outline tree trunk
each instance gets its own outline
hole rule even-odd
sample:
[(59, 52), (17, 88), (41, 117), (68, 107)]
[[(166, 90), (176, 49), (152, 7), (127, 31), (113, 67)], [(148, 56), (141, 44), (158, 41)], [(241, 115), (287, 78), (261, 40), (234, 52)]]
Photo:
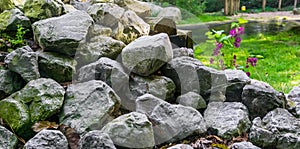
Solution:
[(281, 10), (282, 0), (279, 0), (278, 5), (278, 10), (280, 11)]
[(294, 0), (294, 8), (297, 8), (297, 0)]
[(234, 15), (234, 1), (236, 0), (230, 0), (230, 10), (229, 15)]
[(262, 3), (262, 10), (264, 13), (266, 5), (266, 0), (263, 0)]
[(228, 15), (228, 10), (229, 0), (224, 0), (224, 14), (227, 15)]

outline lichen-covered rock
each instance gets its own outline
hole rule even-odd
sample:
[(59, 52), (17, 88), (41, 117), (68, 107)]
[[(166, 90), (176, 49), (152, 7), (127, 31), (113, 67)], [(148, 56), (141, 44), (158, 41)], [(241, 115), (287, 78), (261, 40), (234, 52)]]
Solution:
[(114, 2), (119, 5), (121, 7), (125, 8), (126, 10), (130, 10), (135, 12), (139, 17), (143, 18), (150, 17), (151, 13), (151, 8), (146, 2), (142, 2), (137, 0), (124, 0), (118, 1), (118, 0)]
[(259, 117), (255, 118), (252, 122), (253, 124), (250, 130), (249, 137), (250, 141), (254, 144), (263, 148), (267, 148), (288, 149), (296, 149), (300, 148), (300, 136), (298, 132), (300, 131), (300, 120), (295, 117), (291, 114), (285, 109), (279, 108), (276, 109), (270, 112), (262, 119)]
[(230, 148), (231, 149), (261, 149), (261, 148), (254, 145), (250, 142), (247, 142), (243, 141), (245, 142), (241, 142), (233, 143)]
[(170, 41), (166, 33), (162, 33), (152, 36), (144, 36), (137, 39), (133, 42), (132, 42), (123, 49), (122, 54), (122, 61), (125, 67), (127, 67), (130, 71), (142, 76), (148, 76), (153, 73), (155, 72), (162, 66), (173, 58), (173, 54)]
[(19, 90), (25, 85), (25, 81), (22, 79), (20, 75), (14, 72), (13, 71), (0, 69), (0, 99), (4, 98), (4, 97), (13, 93)]
[(179, 144), (166, 148), (169, 149), (193, 149), (193, 147), (187, 144)]
[(164, 102), (155, 107), (151, 113), (149, 117), (150, 121), (154, 123), (153, 129), (155, 137), (155, 142), (156, 144), (160, 144), (168, 142), (172, 142), (180, 140), (192, 134), (201, 134), (206, 132), (206, 125), (204, 120), (201, 114), (195, 109), (190, 107), (186, 107), (181, 105), (172, 105), (168, 103)]
[(41, 77), (47, 78), (51, 78), (56, 81), (60, 83), (64, 82), (68, 82), (72, 81), (73, 76), (76, 72), (75, 65), (76, 65), (76, 61), (73, 61), (75, 60), (71, 58), (63, 55), (51, 52), (38, 52), (38, 60), (39, 70)]
[(85, 11), (89, 10), (87, 9), (93, 4), (91, 3), (95, 0), (84, 0), (86, 1), (78, 0), (68, 0), (70, 1), (70, 5), (72, 5), (75, 9)]
[(98, 80), (92, 80), (84, 83), (71, 84), (68, 88), (66, 92), (65, 99), (62, 111), (60, 117), (60, 123), (64, 124), (71, 127), (75, 129), (77, 133), (82, 134), (86, 133), (91, 130), (101, 129), (106, 123), (113, 119), (115, 114), (117, 113), (120, 106), (120, 98), (107, 84), (102, 81)]
[(13, 4), (12, 0), (1, 0), (0, 3), (0, 13), (6, 10), (8, 10), (14, 8), (14, 4)]
[(201, 109), (206, 108), (206, 102), (201, 95), (198, 94), (193, 92), (188, 92), (188, 93), (178, 96), (176, 100), (177, 102), (178, 103), (182, 105), (192, 107), (196, 109)]
[(24, 10), (25, 16), (26, 16), (32, 20), (34, 22), (36, 21), (45, 19), (62, 15), (64, 11), (63, 2), (60, 0), (46, 0), (48, 1), (42, 0), (26, 0), (23, 10)]
[(44, 149), (48, 148), (57, 149), (67, 149), (68, 147), (68, 142), (67, 138), (63, 135), (63, 133), (57, 130), (49, 130), (45, 129), (41, 131), (32, 138), (24, 145), (24, 149)]
[(78, 66), (76, 67), (80, 67), (90, 63), (95, 62), (98, 60), (102, 57), (107, 57), (111, 59), (116, 59), (120, 54), (125, 45), (123, 42), (116, 40), (110, 37), (100, 36), (95, 36), (90, 39), (90, 40), (79, 46), (75, 56), (77, 63), (78, 61)]
[(164, 17), (158, 17), (157, 19), (151, 20), (149, 22), (151, 29), (151, 30), (153, 33), (154, 34), (163, 33), (167, 33), (169, 37), (170, 36), (173, 35), (177, 35), (177, 31), (176, 24), (172, 19)]
[(37, 43), (41, 46), (44, 51), (56, 52), (64, 54), (71, 56), (74, 56), (80, 44), (82, 44), (85, 42), (90, 30), (93, 28), (93, 20), (86, 12), (80, 11), (76, 11), (65, 14), (59, 17), (55, 17), (35, 22), (32, 26), (34, 34), (34, 38)]
[(289, 92), (289, 94), (287, 96), (289, 100), (290, 100), (292, 104), (290, 105), (293, 110), (294, 108), (295, 114), (296, 117), (300, 117), (300, 85), (295, 87)]
[(152, 112), (156, 106), (161, 104), (164, 103), (168, 103), (159, 98), (154, 96), (151, 94), (145, 94), (137, 98), (135, 102), (136, 104), (136, 112), (142, 113), (148, 115), (146, 116), (150, 116)]
[(99, 35), (100, 37), (100, 35), (104, 36), (109, 37), (112, 35), (112, 29), (111, 28), (96, 24), (94, 24), (94, 33), (97, 37)]
[(31, 23), (29, 19), (29, 18), (26, 17), (19, 9), (15, 8), (15, 9), (6, 10), (0, 14), (0, 31), (17, 31), (18, 27), (18, 26), (22, 26), (22, 27), (27, 29), (31, 28)]
[(163, 9), (161, 6), (153, 4), (154, 3), (149, 3), (148, 1), (147, 5), (148, 4), (151, 10), (151, 15), (152, 17), (156, 17)]
[(248, 117), (248, 111), (246, 107), (242, 103), (236, 102), (212, 102), (208, 104), (207, 108), (204, 113), (204, 118), (207, 125), (207, 126), (218, 131), (217, 135), (228, 139), (241, 135), (247, 132), (251, 126), (251, 122)]
[(242, 98), (242, 103), (248, 108), (249, 112), (250, 119), (252, 120), (257, 117), (263, 118), (267, 113), (277, 108), (285, 108), (287, 103), (284, 95), (275, 90), (268, 84), (264, 82), (255, 80), (251, 80), (251, 84), (247, 84), (243, 89)]
[(116, 148), (113, 143), (113, 142), (109, 136), (109, 135), (98, 130), (93, 130), (84, 135), (80, 140), (78, 144), (79, 144), (78, 148), (81, 149), (116, 149)]
[(28, 46), (24, 46), (13, 51), (5, 57), (5, 62), (10, 70), (15, 72), (21, 75), (24, 80), (28, 82), (32, 80), (38, 79), (40, 76), (40, 74), (38, 70), (38, 57), (36, 53)]
[(228, 86), (227, 84), (225, 96), (226, 96), (226, 101), (233, 102), (241, 102), (242, 100), (242, 95), (243, 89), (246, 84), (250, 84), (251, 80), (250, 79), (246, 74), (246, 73), (241, 70), (225, 70), (225, 74), (227, 79)]
[(186, 56), (194, 58), (194, 53), (193, 49), (185, 48), (181, 47), (183, 48), (177, 48), (173, 49), (173, 58), (179, 57)]
[(103, 127), (102, 131), (108, 134), (111, 138), (115, 145), (122, 147), (131, 148), (151, 148), (155, 146), (154, 137), (152, 126), (152, 123), (148, 120), (146, 115), (139, 113), (135, 112), (131, 112), (131, 113), (123, 115), (113, 120)]
[(4, 127), (0, 125), (0, 148), (3, 149), (13, 149), (17, 146), (18, 140), (16, 136), (11, 132)]
[(163, 8), (158, 15), (158, 17), (164, 17), (169, 18), (176, 22), (182, 21), (181, 20), (181, 12), (179, 8), (173, 7), (165, 7), (167, 8)]
[(44, 120), (55, 114), (59, 111), (63, 104), (65, 91), (63, 87), (58, 84), (58, 83), (51, 79), (40, 78), (36, 80), (31, 81), (21, 90), (0, 101), (0, 117), (7, 122), (16, 133), (20, 136), (28, 139), (33, 133), (31, 127), (33, 123)]

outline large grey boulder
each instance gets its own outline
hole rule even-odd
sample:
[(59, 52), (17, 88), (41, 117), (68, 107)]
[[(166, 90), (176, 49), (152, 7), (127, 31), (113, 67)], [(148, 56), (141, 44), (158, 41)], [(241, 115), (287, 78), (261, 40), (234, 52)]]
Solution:
[(169, 149), (193, 149), (193, 147), (187, 144), (179, 144), (166, 148)]
[(24, 46), (13, 51), (5, 57), (5, 62), (10, 70), (15, 72), (21, 75), (24, 80), (28, 82), (32, 80), (38, 79), (40, 76), (40, 74), (38, 70), (38, 57), (36, 53), (28, 46)]
[(18, 140), (16, 136), (14, 134), (4, 127), (0, 125), (0, 148), (5, 149), (13, 149), (17, 146)]
[(67, 138), (63, 135), (63, 133), (58, 130), (49, 130), (45, 129), (41, 131), (27, 142), (26, 143), (24, 146), (24, 149), (44, 149), (49, 148), (62, 149), (67, 149), (68, 147), (68, 142)]
[(243, 89), (246, 84), (250, 84), (251, 80), (246, 74), (244, 71), (240, 70), (225, 70), (225, 74), (227, 79), (227, 83), (228, 83), (226, 87), (226, 101), (231, 102), (241, 102), (242, 100), (242, 95)]
[(242, 103), (248, 108), (249, 112), (250, 119), (252, 120), (257, 117), (259, 117), (263, 118), (268, 112), (273, 110), (277, 108), (285, 108), (287, 103), (284, 95), (275, 90), (268, 84), (267, 83), (255, 80), (251, 80), (251, 84), (248, 84), (244, 87), (242, 95)]
[(291, 114), (285, 109), (279, 108), (276, 109), (270, 112), (262, 119), (259, 117), (255, 118), (252, 122), (253, 124), (250, 130), (249, 137), (250, 141), (254, 144), (263, 148), (267, 148), (288, 149), (296, 149), (300, 148), (300, 137), (299, 133), (300, 129), (300, 120), (295, 117)]
[(172, 142), (180, 140), (192, 134), (200, 134), (206, 132), (206, 125), (202, 116), (198, 111), (193, 108), (180, 105), (172, 105), (152, 95), (147, 94), (138, 98), (136, 102), (137, 106), (135, 111), (146, 114), (154, 125), (153, 126), (154, 133), (155, 137), (155, 143), (160, 144), (168, 142)]
[(150, 25), (152, 33), (153, 34), (163, 33), (167, 33), (169, 37), (170, 36), (173, 35), (177, 35), (177, 31), (176, 24), (172, 19), (164, 17), (158, 17), (158, 18), (148, 21)]
[(90, 63), (95, 62), (102, 57), (107, 57), (111, 59), (116, 59), (120, 54), (122, 50), (126, 45), (122, 42), (114, 39), (110, 37), (100, 36), (94, 36), (88, 41), (80, 45), (77, 50), (75, 58), (78, 63), (78, 66), (76, 67), (80, 67)]
[(0, 99), (1, 99), (6, 96), (11, 94), (19, 90), (25, 85), (25, 81), (22, 79), (20, 75), (14, 72), (13, 71), (0, 69)]
[(139, 17), (143, 18), (150, 17), (151, 13), (151, 7), (145, 2), (140, 1), (136, 0), (115, 0), (117, 1), (113, 1), (121, 7), (125, 8), (126, 10), (130, 10), (135, 12)]
[(81, 11), (76, 11), (65, 14), (59, 17), (55, 17), (35, 22), (32, 26), (34, 34), (34, 39), (41, 47), (45, 51), (56, 52), (70, 56), (74, 56), (80, 44), (86, 43), (86, 38), (90, 35), (89, 32), (92, 28), (93, 23), (93, 19), (85, 12)]
[(73, 77), (73, 76), (76, 72), (75, 65), (76, 65), (76, 61), (73, 61), (75, 60), (71, 58), (57, 53), (51, 52), (38, 52), (38, 60), (39, 70), (41, 77), (47, 78), (51, 78), (60, 83), (64, 82), (68, 82), (72, 81)]
[(112, 29), (110, 27), (102, 26), (104, 25), (94, 24), (94, 33), (96, 36), (100, 36), (100, 35), (104, 36), (109, 37), (112, 35)]
[(246, 142), (245, 141), (241, 142), (233, 143), (230, 148), (231, 149), (261, 149), (261, 148), (254, 145), (250, 142)]
[(32, 20), (34, 22), (36, 21), (45, 19), (62, 15), (64, 11), (63, 2), (60, 0), (46, 0), (48, 1), (42, 0), (26, 0), (24, 6), (23, 10), (26, 16)]
[(169, 18), (176, 22), (182, 21), (181, 20), (181, 12), (179, 8), (173, 7), (165, 7), (167, 8), (162, 8), (164, 9), (160, 11), (157, 17), (164, 17)]
[(92, 4), (92, 2), (95, 0), (84, 0), (86, 1), (78, 0), (68, 0), (71, 6), (72, 6), (77, 10), (87, 11), (88, 9)]
[(146, 115), (144, 114), (139, 113), (135, 112), (131, 112), (131, 113), (123, 115), (113, 120), (103, 127), (102, 131), (108, 134), (111, 138), (115, 145), (120, 146), (118, 147), (135, 148), (150, 148), (154, 147), (155, 143), (154, 140), (154, 136), (152, 127), (152, 123), (148, 120)]
[(109, 136), (109, 135), (98, 130), (94, 130), (92, 131), (91, 131), (86, 134), (79, 140), (78, 144), (78, 149), (116, 149), (116, 148), (113, 143), (113, 142)]
[(212, 102), (208, 104), (207, 108), (204, 113), (204, 118), (207, 125), (207, 126), (218, 131), (217, 135), (222, 137), (225, 138), (230, 139), (230, 138), (242, 135), (248, 131), (251, 126), (251, 122), (248, 117), (248, 111), (246, 107), (242, 103), (236, 102)]
[(64, 104), (60, 116), (60, 123), (64, 124), (71, 127), (75, 129), (77, 133), (82, 134), (86, 133), (91, 130), (101, 129), (105, 124), (114, 118), (113, 116), (117, 113), (120, 106), (120, 98), (107, 84), (102, 81), (98, 80), (93, 80), (83, 83), (71, 84), (68, 88), (66, 92)]
[(148, 2), (147, 4), (148, 4), (151, 10), (151, 15), (152, 17), (156, 17), (163, 9), (161, 6), (153, 4), (153, 3)]
[(22, 26), (22, 27), (27, 29), (31, 28), (31, 23), (29, 19), (29, 18), (26, 17), (19, 9), (15, 8), (15, 9), (6, 10), (0, 14), (0, 31), (17, 31), (18, 27), (18, 26)]
[[(225, 97), (225, 89), (227, 81), (224, 71), (219, 71), (215, 69), (204, 66), (199, 60), (187, 56), (183, 56), (179, 57), (173, 59), (162, 68), (162, 74), (172, 79), (176, 86), (176, 92), (179, 94), (184, 94), (191, 91), (200, 94), (204, 99), (212, 101), (223, 101)], [(220, 96), (216, 97), (220, 94)]]
[(188, 93), (181, 95), (177, 97), (176, 102), (182, 105), (191, 107), (197, 109), (201, 109), (206, 108), (206, 102), (201, 95), (198, 94), (193, 92), (188, 92)]
[(186, 56), (194, 58), (194, 53), (193, 49), (186, 48), (182, 47), (183, 48), (177, 48), (173, 49), (173, 58), (179, 57)]
[(152, 36), (144, 36), (137, 39), (133, 42), (132, 42), (123, 49), (122, 54), (122, 61), (125, 67), (129, 69), (132, 72), (142, 76), (148, 76), (153, 73), (155, 72), (162, 66), (173, 58), (173, 54), (170, 41), (166, 33), (162, 33)]
[(63, 87), (58, 84), (58, 83), (51, 79), (40, 78), (36, 80), (31, 81), (21, 90), (0, 101), (0, 117), (9, 124), (14, 131), (20, 136), (27, 139), (33, 134), (31, 127), (33, 123), (47, 119), (55, 114), (59, 111), (63, 104), (65, 91)]
[(287, 96), (290, 101), (292, 102), (292, 106), (291, 106), (294, 110), (295, 111), (295, 115), (296, 117), (300, 117), (300, 85), (295, 87), (289, 92), (289, 94)]

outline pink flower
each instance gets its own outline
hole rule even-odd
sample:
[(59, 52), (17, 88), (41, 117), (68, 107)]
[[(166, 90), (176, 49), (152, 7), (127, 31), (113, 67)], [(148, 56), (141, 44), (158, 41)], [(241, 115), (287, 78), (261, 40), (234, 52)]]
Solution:
[(234, 42), (234, 46), (237, 48), (241, 47), (240, 46), (240, 43), (236, 42)]
[(230, 35), (232, 36), (236, 36), (237, 32), (236, 33), (236, 28), (235, 28), (231, 30), (230, 31)]
[(241, 37), (236, 37), (235, 42), (240, 43), (242, 41)]
[(243, 27), (239, 27), (238, 29), (238, 33), (237, 34), (239, 35), (244, 34), (244, 28)]
[(216, 43), (216, 47), (213, 54), (215, 56), (219, 55), (220, 51), (221, 47), (222, 49), (223, 44), (221, 43)]

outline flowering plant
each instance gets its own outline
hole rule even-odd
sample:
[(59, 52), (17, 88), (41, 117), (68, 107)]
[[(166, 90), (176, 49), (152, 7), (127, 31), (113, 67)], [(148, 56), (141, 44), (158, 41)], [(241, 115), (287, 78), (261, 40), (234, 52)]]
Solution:
[[(237, 56), (234, 53), (235, 49), (239, 49), (242, 40), (241, 35), (244, 34), (244, 28), (237, 23), (232, 23), (231, 25), (231, 29), (228, 36), (224, 32), (224, 30), (218, 31), (213, 30), (208, 34), (209, 38), (213, 38), (216, 40), (215, 45), (216, 46), (213, 52), (213, 56), (215, 57), (210, 59), (210, 63), (212, 64), (215, 62), (219, 63), (218, 64), (223, 70), (227, 68), (241, 69), (243, 70), (249, 68), (249, 66), (251, 66), (255, 67), (257, 62), (257, 58), (249, 57), (246, 60), (246, 66), (242, 67), (236, 63)], [(227, 60), (224, 61), (225, 53), (225, 51), (221, 51), (222, 47), (227, 47), (227, 49), (231, 49), (225, 54), (229, 54), (231, 56), (232, 56), (229, 61)], [(250, 72), (246, 72), (247, 75), (250, 76)], [(215, 59), (216, 57), (217, 61)]]

